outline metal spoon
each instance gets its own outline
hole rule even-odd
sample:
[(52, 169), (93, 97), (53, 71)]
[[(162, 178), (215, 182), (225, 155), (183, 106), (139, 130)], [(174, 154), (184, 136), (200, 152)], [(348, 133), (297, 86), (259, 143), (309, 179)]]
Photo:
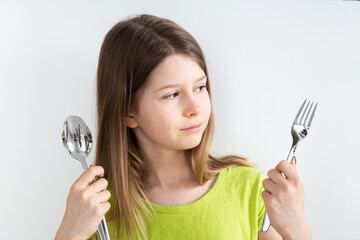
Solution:
[[(89, 168), (86, 161), (86, 157), (89, 155), (92, 148), (92, 137), (91, 133), (89, 129), (85, 123), (80, 117), (76, 116), (69, 116), (65, 121), (63, 126), (62, 137), (62, 141), (65, 148), (68, 153), (74, 158), (80, 161), (82, 165), (84, 171)], [(106, 223), (104, 216), (98, 228), (98, 233), (101, 240), (110, 240)], [(93, 182), (91, 181), (88, 183), (90, 184)], [(98, 179), (96, 177), (95, 181)]]
[(89, 129), (85, 123), (80, 117), (74, 116), (69, 116), (65, 121), (63, 127), (62, 138), (63, 144), (68, 153), (74, 158), (80, 161), (83, 167), (84, 172), (88, 167), (86, 160), (86, 157), (89, 155), (92, 148), (92, 137), (91, 133)]

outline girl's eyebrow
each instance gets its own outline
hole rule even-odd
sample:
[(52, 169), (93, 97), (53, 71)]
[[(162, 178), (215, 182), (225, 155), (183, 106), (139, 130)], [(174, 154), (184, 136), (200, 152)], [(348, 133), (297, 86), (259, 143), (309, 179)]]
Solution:
[[(179, 86), (181, 84), (169, 84), (171, 85), (167, 85), (160, 88), (156, 90), (154, 91), (157, 92), (164, 89), (168, 88), (175, 87)], [(198, 79), (193, 82), (196, 83), (204, 79), (206, 79), (206, 75), (204, 75)]]

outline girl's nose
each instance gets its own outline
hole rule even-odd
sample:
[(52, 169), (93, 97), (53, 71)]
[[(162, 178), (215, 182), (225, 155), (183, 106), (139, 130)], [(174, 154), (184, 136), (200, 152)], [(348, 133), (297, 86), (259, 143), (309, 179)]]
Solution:
[(190, 117), (198, 115), (201, 111), (202, 108), (199, 100), (195, 97), (190, 97), (192, 98), (188, 98), (185, 109), (184, 110), (184, 114), (186, 117)]

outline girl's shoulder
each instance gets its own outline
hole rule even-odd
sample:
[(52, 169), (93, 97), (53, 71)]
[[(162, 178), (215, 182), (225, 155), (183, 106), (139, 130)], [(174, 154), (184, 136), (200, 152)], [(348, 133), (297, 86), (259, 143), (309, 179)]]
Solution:
[(232, 166), (226, 169), (222, 170), (224, 175), (226, 175), (226, 179), (233, 181), (239, 181), (254, 182), (258, 182), (263, 180), (264, 178), (264, 173), (260, 170), (256, 168), (252, 167), (237, 165), (236, 166)]
[(246, 166), (239, 165), (235, 165), (223, 170), (229, 171), (227, 172), (232, 173), (245, 174), (256, 175), (263, 174), (262, 171), (257, 168)]

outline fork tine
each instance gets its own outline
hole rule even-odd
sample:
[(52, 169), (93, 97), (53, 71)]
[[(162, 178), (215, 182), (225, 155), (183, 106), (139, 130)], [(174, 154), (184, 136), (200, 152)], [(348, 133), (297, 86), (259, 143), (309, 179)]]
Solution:
[(299, 123), (299, 118), (300, 114), (302, 111), (304, 107), (307, 100), (306, 98), (305, 100), (298, 112), (294, 120), (294, 123)]
[[(311, 101), (311, 104), (308, 110), (307, 112), (306, 110), (306, 116), (303, 122), (302, 122), (305, 127), (309, 116), (312, 111), (312, 108), (314, 103), (315, 102)], [(305, 117), (305, 112), (304, 115)], [(309, 103), (310, 105), (310, 102)]]
[(309, 128), (310, 128), (310, 126), (312, 122), (317, 106), (317, 104), (316, 102), (314, 109), (312, 111), (310, 118), (306, 124), (306, 127)]
[(299, 120), (298, 124), (304, 125), (304, 120), (303, 122), (304, 118), (304, 117), (307, 112), (310, 102), (311, 101), (308, 101), (304, 110), (301, 115), (300, 122)]

